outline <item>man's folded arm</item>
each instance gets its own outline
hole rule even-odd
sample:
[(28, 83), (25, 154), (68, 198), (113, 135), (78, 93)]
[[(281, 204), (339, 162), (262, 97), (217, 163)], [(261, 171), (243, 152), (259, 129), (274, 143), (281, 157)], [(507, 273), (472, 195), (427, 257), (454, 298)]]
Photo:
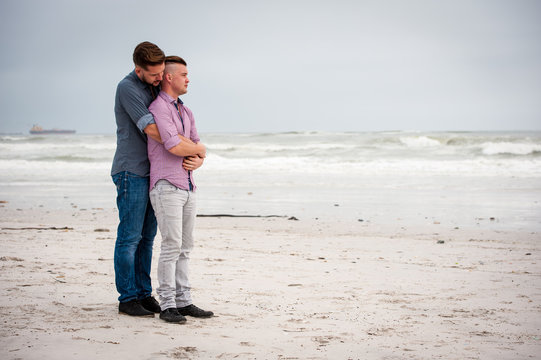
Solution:
[(180, 135), (177, 135), (181, 138), (179, 143), (167, 149), (169, 152), (179, 157), (196, 156), (203, 158), (206, 156), (206, 149), (204, 145), (200, 143), (196, 144), (185, 138)]
[[(153, 124), (149, 124), (145, 127), (144, 132), (150, 137), (156, 141), (162, 144), (163, 144), (163, 142), (160, 135), (158, 127), (155, 123), (151, 123)], [(182, 141), (188, 142), (190, 144), (195, 144), (192, 140), (185, 137), (179, 134), (178, 133), (178, 138)]]

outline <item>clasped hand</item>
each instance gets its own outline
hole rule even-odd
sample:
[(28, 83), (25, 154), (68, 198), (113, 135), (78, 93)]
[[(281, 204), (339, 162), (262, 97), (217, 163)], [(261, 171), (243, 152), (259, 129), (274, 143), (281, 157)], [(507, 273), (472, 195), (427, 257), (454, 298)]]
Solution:
[(204, 159), (196, 155), (194, 156), (190, 156), (184, 157), (183, 163), (182, 165), (184, 169), (188, 171), (192, 171), (198, 169), (203, 163)]

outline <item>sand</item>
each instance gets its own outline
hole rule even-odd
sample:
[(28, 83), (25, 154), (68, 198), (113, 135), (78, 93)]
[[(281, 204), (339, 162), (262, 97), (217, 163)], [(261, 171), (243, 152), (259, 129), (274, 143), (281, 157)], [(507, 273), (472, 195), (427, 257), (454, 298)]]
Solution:
[[(49, 211), (44, 208), (15, 209), (8, 203), (0, 206), (0, 268), (1, 305), (0, 359), (405, 359), (532, 359), (541, 357), (541, 235), (536, 232), (516, 230), (504, 231), (492, 229), (491, 219), (480, 219), (474, 228), (449, 227), (431, 221), (415, 228), (374, 224), (367, 221), (329, 221), (310, 219), (289, 220), (285, 218), (198, 218), (195, 248), (191, 261), (194, 304), (216, 312), (212, 319), (190, 319), (183, 325), (166, 323), (158, 318), (135, 318), (118, 314), (117, 294), (114, 285), (113, 254), (117, 217), (115, 209), (80, 209)], [(161, 238), (158, 234), (154, 247), (153, 280), (157, 287), (156, 268)]]

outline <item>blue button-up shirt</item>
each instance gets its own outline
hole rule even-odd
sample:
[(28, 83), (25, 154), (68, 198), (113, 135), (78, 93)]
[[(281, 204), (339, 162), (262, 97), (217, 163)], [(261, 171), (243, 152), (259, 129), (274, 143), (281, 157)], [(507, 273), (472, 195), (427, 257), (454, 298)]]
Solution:
[(141, 176), (149, 176), (150, 172), (150, 165), (147, 154), (147, 138), (143, 130), (148, 125), (154, 123), (154, 118), (147, 108), (159, 92), (159, 87), (155, 87), (140, 80), (134, 70), (118, 83), (114, 107), (117, 127), (117, 146), (112, 166), (111, 175), (124, 171), (128, 171)]

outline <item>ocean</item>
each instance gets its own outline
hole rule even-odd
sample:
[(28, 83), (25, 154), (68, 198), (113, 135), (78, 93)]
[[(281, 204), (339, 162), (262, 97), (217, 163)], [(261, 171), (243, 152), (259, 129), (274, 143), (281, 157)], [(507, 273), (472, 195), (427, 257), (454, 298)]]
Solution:
[[(196, 171), (195, 177), (198, 188), (199, 214), (274, 215), (386, 224), (440, 224), (451, 227), (470, 226), (490, 226), (494, 228), (541, 230), (541, 132), (397, 132), (352, 132), (340, 133), (306, 132), (242, 134), (201, 134), (201, 140), (208, 148), (208, 156), (203, 167)], [(0, 135), (0, 199), (17, 208), (33, 207), (90, 209), (115, 207), (115, 189), (110, 177), (110, 168), (116, 145), (116, 135)]]

